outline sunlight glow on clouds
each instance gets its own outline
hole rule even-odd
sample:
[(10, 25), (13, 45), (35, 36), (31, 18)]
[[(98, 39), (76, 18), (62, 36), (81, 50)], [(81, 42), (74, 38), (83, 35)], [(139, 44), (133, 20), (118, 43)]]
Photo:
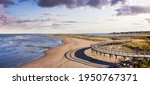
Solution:
[(76, 33), (103, 32), (107, 32), (132, 31), (150, 31), (150, 0), (0, 0), (0, 33)]

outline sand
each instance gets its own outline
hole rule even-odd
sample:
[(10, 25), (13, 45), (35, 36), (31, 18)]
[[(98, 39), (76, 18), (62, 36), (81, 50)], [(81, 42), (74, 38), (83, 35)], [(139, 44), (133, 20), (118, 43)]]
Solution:
[(91, 44), (98, 43), (94, 41), (91, 41), (80, 39), (68, 37), (60, 37), (63, 38), (64, 43), (63, 45), (52, 48), (50, 48), (45, 52), (45, 56), (44, 56), (40, 58), (27, 63), (17, 67), (26, 68), (90, 68), (94, 66), (92, 66), (86, 65), (81, 63), (72, 61), (66, 58), (65, 57), (65, 53), (66, 53), (71, 50), (79, 48), (89, 47)]

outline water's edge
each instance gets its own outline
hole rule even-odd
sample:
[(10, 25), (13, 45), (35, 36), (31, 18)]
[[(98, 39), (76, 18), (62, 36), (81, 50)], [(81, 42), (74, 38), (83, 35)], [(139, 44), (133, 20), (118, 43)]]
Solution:
[(12, 68), (17, 67), (23, 64), (25, 64), (29, 62), (33, 62), (32, 61), (40, 58), (44, 56), (45, 56), (45, 52), (49, 49), (53, 47), (59, 46), (63, 44), (63, 39), (55, 36), (46, 35), (42, 34), (0, 34), (0, 46), (1, 44), (0, 49), (0, 68)]

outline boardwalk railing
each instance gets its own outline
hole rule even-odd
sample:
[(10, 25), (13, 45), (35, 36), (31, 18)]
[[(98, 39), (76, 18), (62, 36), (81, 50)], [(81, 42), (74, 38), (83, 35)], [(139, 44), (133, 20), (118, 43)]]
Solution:
[(97, 52), (106, 54), (118, 56), (128, 57), (141, 58), (145, 58), (143, 57), (148, 58), (150, 58), (150, 52), (146, 52), (140, 51), (141, 52), (127, 51), (123, 51), (115, 49), (109, 49), (103, 46), (115, 45), (124, 44), (132, 41), (128, 40), (113, 40), (115, 41), (111, 40), (113, 41), (103, 41), (99, 43), (95, 44), (92, 44), (91, 46), (91, 50)]

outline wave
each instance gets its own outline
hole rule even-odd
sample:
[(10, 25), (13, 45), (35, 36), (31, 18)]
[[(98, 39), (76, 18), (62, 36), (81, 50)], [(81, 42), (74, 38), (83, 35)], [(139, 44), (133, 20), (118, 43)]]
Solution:
[(46, 51), (48, 47), (53, 47), (63, 44), (62, 40), (61, 38), (57, 38), (52, 36), (39, 34), (27, 34), (29, 35), (23, 34), (1, 34), (0, 37), (0, 67), (15, 67), (19, 65), (33, 60), (41, 57), (44, 55), (44, 51)]

